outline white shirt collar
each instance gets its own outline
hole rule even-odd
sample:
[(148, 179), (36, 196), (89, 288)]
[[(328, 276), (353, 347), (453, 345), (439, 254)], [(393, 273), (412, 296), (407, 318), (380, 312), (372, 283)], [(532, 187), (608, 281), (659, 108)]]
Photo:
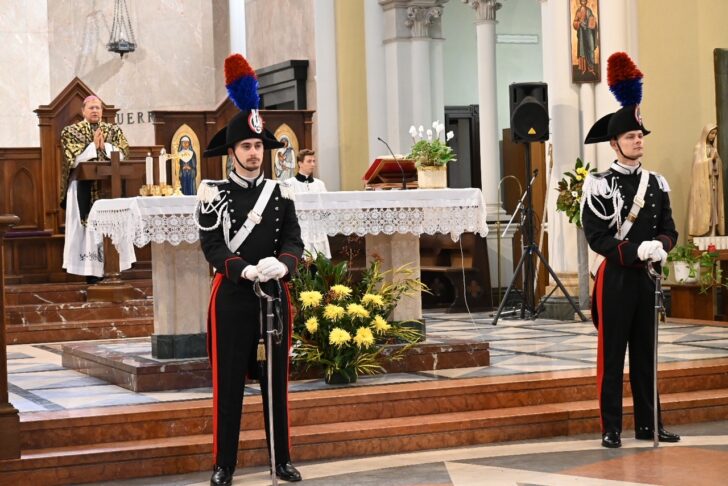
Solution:
[(246, 188), (256, 187), (262, 183), (265, 180), (264, 175), (262, 172), (254, 179), (250, 179), (244, 178), (240, 176), (233, 170), (229, 174), (230, 180), (242, 187), (248, 189)]
[(615, 160), (609, 168), (621, 174), (628, 175), (636, 174), (640, 174), (642, 170), (641, 167), (641, 162), (636, 166), (627, 166), (623, 165), (616, 161)]

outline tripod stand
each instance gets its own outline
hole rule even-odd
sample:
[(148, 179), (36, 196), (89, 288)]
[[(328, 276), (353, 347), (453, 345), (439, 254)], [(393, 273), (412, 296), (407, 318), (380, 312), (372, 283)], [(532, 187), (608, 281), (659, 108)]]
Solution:
[[(520, 318), (525, 319), (527, 310), (530, 318), (536, 318), (543, 308), (544, 300), (537, 308), (535, 301), (534, 276), (534, 255), (538, 257), (570, 304), (583, 321), (588, 320), (575, 303), (556, 274), (550, 266), (534, 241), (533, 228), (533, 215), (531, 187), (537, 173), (536, 171), (527, 186), (524, 194), (519, 203), (522, 213), (522, 225), (523, 251), (510, 283), (500, 304), (492, 324), (496, 325), (503, 311), (509, 295), (513, 289), (519, 272), (523, 270), (523, 298), (521, 308)], [(531, 174), (531, 150), (530, 143), (524, 143), (525, 154), (526, 174)]]

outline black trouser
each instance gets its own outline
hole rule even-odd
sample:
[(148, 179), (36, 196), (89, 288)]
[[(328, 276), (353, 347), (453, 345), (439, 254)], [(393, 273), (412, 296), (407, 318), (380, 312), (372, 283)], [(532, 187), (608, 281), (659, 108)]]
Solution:
[(655, 285), (644, 268), (629, 268), (610, 263), (604, 262), (597, 274), (594, 291), (599, 321), (597, 368), (597, 384), (601, 416), (602, 432), (622, 432), (622, 392), (625, 351), (629, 348), (630, 381), (633, 398), (635, 427), (653, 427), (653, 370), (654, 348), (654, 299)]
[[(265, 362), (257, 363), (256, 353), (260, 332), (259, 316), (261, 305), (265, 311), (265, 301), (260, 302), (253, 292), (250, 282), (234, 284), (218, 274), (214, 280), (211, 298), (208, 338), (209, 350), (216, 350), (210, 355), (213, 375), (213, 448), (216, 464), (227, 467), (236, 465), (246, 375), (261, 376), (261, 386), (266, 427), (266, 437), (268, 441), (267, 383), (259, 367), (265, 367)], [(286, 290), (282, 301), (283, 333), (280, 345), (273, 345), (273, 413), (276, 462), (279, 464), (290, 461), (287, 393), (288, 375), (288, 355), (290, 331), (288, 325), (288, 300)]]

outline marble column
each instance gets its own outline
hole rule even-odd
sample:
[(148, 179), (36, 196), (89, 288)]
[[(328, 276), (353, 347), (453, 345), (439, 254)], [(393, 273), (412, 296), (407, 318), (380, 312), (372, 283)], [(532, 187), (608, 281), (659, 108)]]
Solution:
[(7, 370), (7, 354), (5, 320), (4, 267), (3, 238), (8, 229), (18, 223), (20, 219), (14, 215), (0, 215), (0, 459), (16, 459), (20, 457), (19, 418), (18, 411), (9, 401)]
[(478, 102), (480, 107), (479, 130), (480, 147), (481, 185), (486, 203), (489, 221), (503, 218), (504, 212), (499, 200), (498, 185), (501, 177), (497, 111), (496, 64), (496, 11), (501, 7), (501, 3), (494, 0), (468, 0), (469, 5), (475, 10), (476, 17), (478, 90)]
[(430, 126), (434, 120), (442, 121), (444, 93), (441, 70), (442, 64), (441, 30), (440, 23), (444, 10), (442, 6), (449, 0), (379, 0), (383, 15), (384, 74), (386, 79), (385, 95), (387, 130), (387, 139), (395, 152), (407, 153), (412, 143), (408, 130), (411, 125)]

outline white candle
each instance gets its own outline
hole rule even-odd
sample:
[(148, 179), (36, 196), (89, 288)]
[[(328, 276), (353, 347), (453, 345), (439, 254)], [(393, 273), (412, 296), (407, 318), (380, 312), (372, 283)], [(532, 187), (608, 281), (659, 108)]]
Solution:
[(145, 159), (146, 179), (145, 181), (147, 186), (153, 185), (153, 158), (149, 151)]
[(159, 186), (166, 185), (166, 161), (167, 157), (166, 152), (164, 148), (160, 151), (158, 166), (159, 164)]

